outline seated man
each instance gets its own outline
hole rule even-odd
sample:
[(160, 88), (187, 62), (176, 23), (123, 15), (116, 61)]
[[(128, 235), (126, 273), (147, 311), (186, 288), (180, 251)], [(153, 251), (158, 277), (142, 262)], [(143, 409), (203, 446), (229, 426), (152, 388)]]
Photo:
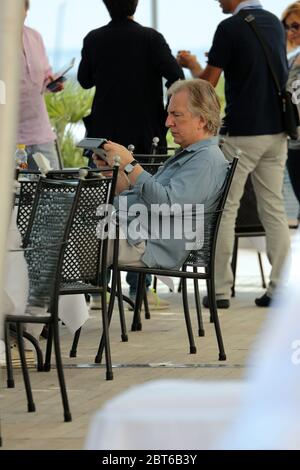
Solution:
[[(191, 207), (201, 204), (206, 212), (214, 209), (224, 182), (227, 172), (228, 163), (218, 146), (217, 132), (220, 125), (220, 104), (214, 89), (206, 80), (187, 80), (174, 83), (169, 90), (170, 101), (166, 126), (170, 128), (174, 141), (181, 146), (177, 151), (154, 176), (145, 171), (126, 148), (116, 143), (109, 142), (104, 146), (108, 164), (112, 167), (115, 155), (120, 157), (120, 168), (115, 205), (119, 211), (121, 229), (126, 235), (120, 238), (119, 264), (124, 265), (169, 268), (179, 268), (195, 245), (191, 241), (190, 234), (185, 231), (178, 237), (178, 228), (182, 226), (182, 216), (190, 215)], [(103, 168), (103, 161), (94, 156), (97, 166)], [(179, 220), (180, 224), (176, 225), (176, 212), (180, 213)], [(166, 236), (160, 236), (164, 228)], [(201, 221), (203, 227), (203, 213)], [(167, 208), (172, 209), (168, 213)]]

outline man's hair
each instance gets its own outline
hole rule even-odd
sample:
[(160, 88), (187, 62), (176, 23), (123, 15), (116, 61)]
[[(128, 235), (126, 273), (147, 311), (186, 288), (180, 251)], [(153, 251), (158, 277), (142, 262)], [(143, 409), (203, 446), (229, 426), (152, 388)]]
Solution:
[(221, 107), (219, 99), (213, 86), (208, 81), (200, 79), (195, 79), (191, 80), (184, 80), (175, 82), (169, 89), (168, 94), (170, 96), (182, 91), (187, 91), (189, 96), (188, 103), (188, 109), (193, 115), (202, 118), (206, 123), (205, 128), (209, 134), (217, 135), (219, 127), (221, 126), (221, 120), (220, 115)]
[(112, 19), (117, 18), (125, 18), (129, 16), (133, 16), (136, 10), (138, 2), (138, 0), (103, 0), (104, 3)]
[(25, 8), (26, 11), (29, 10), (30, 6), (30, 0), (24, 0)]

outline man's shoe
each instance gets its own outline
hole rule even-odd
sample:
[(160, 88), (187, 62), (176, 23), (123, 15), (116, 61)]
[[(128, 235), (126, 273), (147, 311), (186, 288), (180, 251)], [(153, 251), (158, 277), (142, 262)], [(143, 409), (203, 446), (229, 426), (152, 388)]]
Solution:
[(167, 301), (162, 299), (158, 296), (156, 292), (155, 293), (152, 289), (148, 291), (147, 290), (147, 295), (148, 305), (151, 311), (152, 310), (160, 310), (167, 309), (170, 307), (170, 303)]
[(269, 307), (271, 305), (272, 299), (266, 292), (262, 297), (258, 298), (255, 299), (255, 304), (259, 307)]
[[(216, 302), (217, 308), (220, 309), (228, 309), (230, 306), (230, 301), (227, 299), (217, 299)], [(209, 301), (208, 296), (204, 296), (203, 299), (203, 305), (205, 308), (209, 308)]]

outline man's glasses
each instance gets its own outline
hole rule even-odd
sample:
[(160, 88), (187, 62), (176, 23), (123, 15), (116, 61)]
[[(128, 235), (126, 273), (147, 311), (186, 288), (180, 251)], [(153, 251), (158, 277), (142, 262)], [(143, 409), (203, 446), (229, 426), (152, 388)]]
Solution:
[(298, 31), (300, 28), (300, 24), (295, 22), (289, 25), (285, 24), (285, 28), (287, 31), (298, 32)]

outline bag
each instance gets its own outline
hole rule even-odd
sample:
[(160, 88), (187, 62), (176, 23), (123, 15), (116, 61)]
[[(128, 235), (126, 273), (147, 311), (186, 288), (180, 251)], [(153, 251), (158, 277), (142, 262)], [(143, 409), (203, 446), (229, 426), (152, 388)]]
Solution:
[(291, 93), (287, 91), (282, 92), (280, 96), (282, 104), (283, 120), (284, 128), (288, 136), (293, 140), (298, 140), (298, 126), (300, 125), (299, 116), (297, 105), (293, 103)]
[(293, 140), (298, 140), (298, 135), (299, 117), (297, 106), (293, 102), (291, 93), (287, 91), (282, 91), (279, 80), (277, 76), (273, 65), (270, 51), (266, 42), (263, 36), (256, 23), (254, 15), (248, 13), (248, 11), (241, 10), (239, 14), (244, 20), (251, 28), (258, 39), (261, 45), (264, 52), (269, 69), (280, 99), (280, 105), (282, 113), (283, 122), (283, 126), (285, 131), (289, 137)]

